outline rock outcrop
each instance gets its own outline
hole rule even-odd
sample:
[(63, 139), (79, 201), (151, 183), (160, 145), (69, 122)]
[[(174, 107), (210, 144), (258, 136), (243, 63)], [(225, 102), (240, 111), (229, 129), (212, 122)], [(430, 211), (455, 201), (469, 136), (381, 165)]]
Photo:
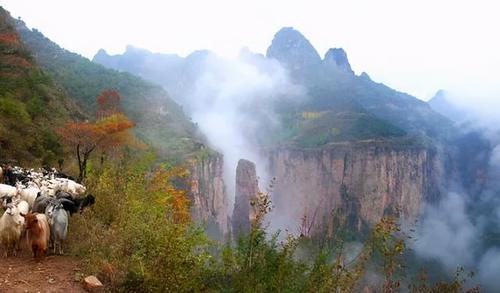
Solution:
[(321, 63), (321, 58), (315, 49), (307, 39), (298, 31), (291, 27), (285, 27), (278, 31), (273, 38), (271, 46), (268, 49), (266, 55), (269, 58), (273, 58), (288, 66), (292, 70)]
[[(382, 216), (396, 213), (403, 221), (412, 222), (417, 219), (424, 202), (436, 200), (440, 194), (440, 189), (444, 184), (441, 164), (435, 151), (421, 146), (406, 146), (387, 143), (366, 142), (356, 143), (333, 144), (317, 149), (294, 148), (290, 147), (264, 151), (269, 161), (269, 174), (276, 177), (272, 197), (274, 208), (271, 217), (272, 226), (292, 232), (299, 232), (306, 236), (319, 235), (323, 237), (332, 237), (339, 226), (345, 224), (354, 231), (362, 232), (379, 221)], [(246, 160), (240, 160), (236, 171), (235, 202), (232, 217), (228, 213), (228, 196), (224, 185), (222, 156), (217, 155), (193, 165), (191, 180), (191, 195), (193, 202), (193, 215), (196, 220), (207, 224), (209, 235), (218, 239), (225, 239), (230, 233), (234, 237), (249, 230), (254, 216), (251, 202), (259, 191), (255, 164)]]
[(269, 152), (270, 171), (277, 179), (273, 196), (275, 207), (274, 216), (280, 223), (289, 223), (287, 228), (294, 232), (300, 227), (301, 233), (310, 234), (324, 233), (328, 236), (332, 236), (336, 227), (335, 217), (347, 220), (351, 227), (358, 231), (377, 222), (383, 215), (397, 212), (403, 220), (411, 221), (415, 220), (425, 199), (431, 199), (439, 196), (440, 176), (440, 169), (438, 161), (433, 151), (424, 148), (410, 147), (378, 146), (371, 144), (366, 146), (343, 145), (320, 149), (280, 149)]
[(87, 277), (83, 280), (83, 286), (86, 291), (91, 292), (101, 292), (101, 290), (103, 287), (103, 285), (98, 278), (92, 275)]
[(256, 196), (259, 191), (255, 164), (247, 160), (241, 159), (238, 163), (236, 171), (235, 200), (235, 202), (232, 219), (233, 235), (236, 236), (247, 233), (250, 231), (251, 222), (256, 218), (252, 207), (251, 202), (255, 200)]
[(349, 73), (347, 74), (353, 75), (354, 73), (352, 69), (348, 60), (346, 52), (341, 48), (330, 48), (325, 55), (323, 62), (328, 66), (340, 72)]
[(195, 221), (206, 225), (207, 234), (215, 239), (223, 239), (230, 231), (230, 222), (228, 212), (228, 199), (225, 186), (223, 174), (223, 159), (221, 155), (217, 154), (204, 159), (192, 162), (191, 167), (191, 171), (189, 192), (192, 203), (192, 214)]

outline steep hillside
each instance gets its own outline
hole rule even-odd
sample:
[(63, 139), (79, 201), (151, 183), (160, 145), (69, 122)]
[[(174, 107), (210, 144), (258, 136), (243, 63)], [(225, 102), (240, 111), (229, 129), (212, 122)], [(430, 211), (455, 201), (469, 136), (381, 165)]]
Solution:
[(205, 50), (196, 51), (184, 58), (174, 54), (168, 54), (154, 53), (144, 49), (136, 48), (132, 46), (127, 46), (126, 51), (121, 55), (110, 55), (103, 49), (99, 50), (93, 59), (94, 62), (119, 71), (131, 73), (135, 75), (163, 86), (172, 96), (177, 102), (186, 107), (190, 107), (186, 96), (189, 90), (195, 83), (202, 73), (208, 57), (214, 54)]
[[(258, 127), (262, 130), (252, 134), (260, 144), (295, 144), (305, 146), (316, 146), (335, 141), (374, 139), (405, 136), (406, 132), (398, 127), (392, 125), (368, 112), (357, 103), (343, 97), (338, 97), (330, 101), (329, 108), (325, 110), (322, 105), (300, 102), (304, 100), (319, 101), (325, 96), (330, 97), (330, 93), (320, 90), (308, 89), (307, 96), (299, 99), (301, 101), (284, 101), (284, 97), (277, 98), (273, 103), (268, 104), (256, 103), (245, 107), (245, 113), (253, 113), (252, 117), (259, 117), (260, 108), (270, 108), (281, 123), (281, 127), (271, 129), (263, 116), (257, 120), (267, 127)], [(185, 106), (188, 111), (196, 107), (196, 103), (201, 103), (194, 98), (193, 89), (196, 85), (198, 80), (219, 74), (219, 67), (224, 68), (223, 62), (213, 54), (208, 51), (197, 51), (184, 58), (173, 55), (152, 53), (146, 50), (138, 49), (128, 46), (124, 54), (111, 56), (101, 49), (95, 56), (94, 61), (118, 70), (129, 72), (161, 84), (170, 92), (174, 92), (178, 102)], [(264, 57), (247, 52), (245, 58), (269, 62)], [(339, 71), (351, 72), (348, 64), (344, 64), (338, 67)], [(255, 67), (265, 72), (265, 67), (255, 61)], [(335, 58), (336, 50), (330, 58)]]
[[(31, 30), (20, 20), (13, 19), (8, 12), (0, 8), (0, 163), (14, 160), (20, 165), (34, 167), (41, 164), (56, 165), (63, 156), (62, 146), (53, 130), (70, 120), (82, 121), (96, 119), (96, 97), (105, 89), (115, 89), (120, 93), (122, 110), (136, 123), (135, 131), (138, 137), (158, 151), (162, 159), (176, 164), (189, 162), (193, 180), (197, 180), (199, 171), (203, 174), (205, 161), (202, 154), (210, 152), (203, 145), (204, 139), (195, 126), (184, 113), (182, 108), (171, 99), (164, 89), (133, 75), (106, 68), (83, 57), (63, 49), (35, 29)], [(215, 184), (214, 191), (221, 192), (225, 189), (222, 177), (216, 178), (211, 174), (200, 179), (200, 192), (191, 191), (193, 202), (193, 214), (197, 220), (212, 224), (207, 230), (214, 230), (217, 235), (227, 232), (227, 223), (225, 196), (219, 205), (209, 206), (197, 204), (210, 201), (211, 195), (204, 184)]]
[[(356, 76), (352, 70), (345, 51), (340, 48), (329, 49), (322, 59), (311, 43), (299, 32), (292, 28), (282, 28), (275, 36), (264, 59), (268, 60), (277, 59), (289, 72), (294, 82), (306, 89), (306, 97), (299, 99), (293, 103), (277, 99), (272, 107), (284, 127), (276, 130), (273, 135), (266, 134), (266, 138), (273, 137), (274, 143), (285, 144), (291, 143), (301, 146), (318, 146), (331, 142), (364, 140), (371, 139), (392, 139), (396, 137), (415, 136), (437, 138), (446, 137), (452, 129), (451, 122), (431, 109), (428, 104), (414, 97), (394, 90), (384, 85), (372, 81), (366, 73)], [(175, 92), (177, 100), (189, 110), (191, 102), (190, 86), (206, 74), (212, 74), (209, 67), (214, 65), (213, 54), (206, 51), (196, 52), (184, 58), (170, 54), (158, 54), (128, 46), (124, 55), (109, 56), (104, 50), (100, 50), (93, 60), (111, 68), (132, 73), (159, 83), (170, 92)], [(254, 54), (256, 61), (263, 57)], [(254, 65), (259, 68), (258, 62)]]
[(184, 114), (182, 108), (175, 103), (162, 88), (133, 75), (108, 69), (81, 56), (63, 49), (35, 29), (31, 30), (21, 21), (17, 19), (16, 27), (24, 44), (33, 52), (34, 58), (53, 80), (62, 86), (73, 100), (92, 117), (95, 107), (95, 97), (102, 91), (110, 88), (118, 90), (122, 97), (122, 105), (126, 114), (132, 118), (137, 124), (136, 130), (139, 137), (146, 142), (158, 149), (165, 156), (172, 158), (178, 158), (197, 149), (196, 130), (195, 126)]
[(48, 163), (54, 164), (62, 156), (62, 148), (52, 130), (54, 126), (59, 126), (72, 116), (77, 117), (81, 115), (77, 109), (66, 97), (63, 91), (54, 84), (51, 79), (39, 66), (29, 49), (25, 47), (15, 29), (15, 24), (9, 13), (0, 7), (0, 150), (0, 161), (14, 160), (20, 163), (29, 162), (30, 166)]
[[(313, 98), (305, 102), (302, 107), (308, 111), (337, 111), (340, 105), (349, 112), (356, 113), (368, 113), (391, 124), (395, 127), (402, 129), (408, 133), (436, 137), (446, 135), (452, 125), (447, 119), (436, 113), (430, 108), (428, 104), (409, 95), (394, 90), (382, 84), (373, 82), (366, 73), (356, 76), (351, 69), (346, 53), (342, 48), (329, 49), (322, 60), (314, 48), (304, 36), (297, 30), (290, 28), (284, 28), (277, 32), (268, 50), (266, 56), (277, 60), (288, 68), (296, 82), (304, 85)], [(369, 126), (371, 122), (367, 121), (364, 125)]]
[[(93, 59), (94, 62), (101, 64), (108, 68), (113, 68), (125, 72), (129, 72), (147, 80), (150, 80), (158, 84), (169, 84), (170, 86), (166, 87), (175, 99), (176, 94), (171, 91), (173, 84), (170, 80), (178, 79), (181, 74), (179, 71), (183, 66), (183, 61), (184, 59), (177, 55), (171, 54), (158, 54), (152, 53), (144, 49), (136, 48), (132, 46), (127, 46), (125, 53), (123, 55), (115, 56), (111, 56), (103, 49), (99, 50)], [(174, 76), (166, 76), (162, 73), (166, 70), (179, 73)]]

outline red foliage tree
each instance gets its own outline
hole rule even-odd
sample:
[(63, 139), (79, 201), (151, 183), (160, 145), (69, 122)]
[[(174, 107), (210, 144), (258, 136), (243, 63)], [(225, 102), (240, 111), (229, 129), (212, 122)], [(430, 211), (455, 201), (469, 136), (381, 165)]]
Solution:
[(121, 98), (118, 92), (112, 89), (108, 89), (103, 91), (96, 99), (96, 107), (97, 105), (96, 114), (96, 118), (99, 119), (119, 113), (121, 113), (120, 106), (120, 102)]
[(105, 90), (96, 98), (97, 110), (97, 122), (71, 122), (67, 123), (61, 128), (55, 130), (65, 144), (71, 151), (75, 153), (79, 167), (79, 181), (83, 180), (86, 175), (86, 171), (87, 163), (92, 153), (99, 148), (103, 153), (125, 144), (134, 142), (134, 136), (128, 131), (136, 125), (130, 119), (120, 112), (120, 96), (118, 92), (114, 90)]
[(130, 138), (128, 131), (136, 125), (123, 114), (114, 114), (114, 115), (104, 118), (94, 123), (86, 122), (69, 122), (64, 127), (56, 129), (56, 133), (61, 137), (65, 145), (74, 151), (78, 161), (79, 169), (79, 181), (83, 180), (86, 175), (86, 170), (87, 162), (91, 155), (96, 149), (100, 149), (104, 151), (125, 144)]

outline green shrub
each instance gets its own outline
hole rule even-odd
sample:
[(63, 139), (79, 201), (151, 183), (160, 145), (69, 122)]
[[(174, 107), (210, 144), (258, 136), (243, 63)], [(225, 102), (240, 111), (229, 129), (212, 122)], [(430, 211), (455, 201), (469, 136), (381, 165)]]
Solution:
[(27, 111), (25, 104), (19, 101), (9, 97), (0, 97), (0, 115), (1, 115), (8, 119), (15, 119), (15, 121), (24, 124), (30, 122), (30, 116)]
[[(395, 292), (401, 289), (403, 282), (407, 282), (413, 292), (436, 292), (441, 288), (453, 289), (449, 292), (460, 292), (465, 284), (462, 279), (431, 284), (426, 280), (410, 283), (405, 278), (405, 236), (400, 230), (395, 217), (385, 217), (374, 227), (357, 256), (347, 260), (343, 252), (342, 238), (338, 240), (337, 250), (327, 247), (311, 250), (311, 241), (306, 238), (280, 237), (280, 233), (268, 234), (263, 221), (272, 206), (267, 193), (259, 193), (251, 205), (255, 212), (255, 219), (248, 234), (241, 237), (234, 243), (214, 249), (213, 243), (207, 239), (202, 229), (191, 223), (186, 194), (173, 186), (172, 179), (189, 175), (181, 168), (162, 166), (152, 169), (155, 156), (147, 155), (138, 161), (128, 154), (110, 166), (105, 166), (100, 169), (91, 166), (86, 184), (96, 197), (96, 205), (82, 215), (73, 216), (71, 225), (69, 243), (72, 254), (82, 258), (88, 273), (97, 274), (109, 291), (118, 292), (358, 292), (367, 287), (384, 292)], [(363, 279), (368, 266), (383, 277), (382, 283), (377, 285), (369, 284)]]
[(83, 258), (89, 272), (98, 274), (109, 286), (112, 291), (135, 292), (188, 292), (197, 291), (201, 288), (200, 275), (205, 269), (205, 265), (210, 259), (207, 249), (209, 243), (201, 230), (191, 223), (184, 213), (188, 206), (181, 203), (185, 194), (175, 189), (169, 181), (175, 177), (184, 175), (180, 169), (160, 170), (150, 173), (147, 169), (152, 164), (151, 157), (135, 163), (125, 163), (119, 168), (106, 167), (102, 170), (90, 172), (87, 182), (96, 198), (96, 203), (91, 211), (73, 219), (70, 233), (72, 252)]

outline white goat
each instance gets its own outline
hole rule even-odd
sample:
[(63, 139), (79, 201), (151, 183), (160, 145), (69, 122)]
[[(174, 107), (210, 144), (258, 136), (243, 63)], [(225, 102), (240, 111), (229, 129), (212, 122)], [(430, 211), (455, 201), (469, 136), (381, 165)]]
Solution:
[(18, 209), (20, 214), (26, 214), (30, 211), (30, 207), (28, 202), (24, 200), (18, 200), (13, 203), (17, 208)]
[(16, 254), (16, 250), (19, 249), (19, 244), (20, 240), (23, 230), (25, 221), (23, 216), (21, 216), (21, 210), (25, 211), (28, 209), (28, 205), (25, 201), (21, 201), (16, 204), (12, 204), (8, 206), (5, 212), (0, 219), (0, 240), (2, 244), (5, 248), (4, 256), (7, 257), (9, 253), (9, 250), (12, 250), (14, 257)]
[(17, 195), (17, 191), (16, 187), (11, 186), (6, 184), (0, 184), (0, 196), (5, 196), (14, 197)]
[(21, 184), (19, 182), (16, 186), (18, 195), (20, 199), (25, 201), (28, 203), (30, 208), (32, 208), (35, 200), (40, 189), (36, 187), (25, 187)]
[(73, 195), (73, 198), (77, 198), (82, 195), (86, 192), (86, 187), (72, 180), (64, 178), (58, 178), (56, 179), (59, 183), (59, 185), (57, 189), (71, 194)]

